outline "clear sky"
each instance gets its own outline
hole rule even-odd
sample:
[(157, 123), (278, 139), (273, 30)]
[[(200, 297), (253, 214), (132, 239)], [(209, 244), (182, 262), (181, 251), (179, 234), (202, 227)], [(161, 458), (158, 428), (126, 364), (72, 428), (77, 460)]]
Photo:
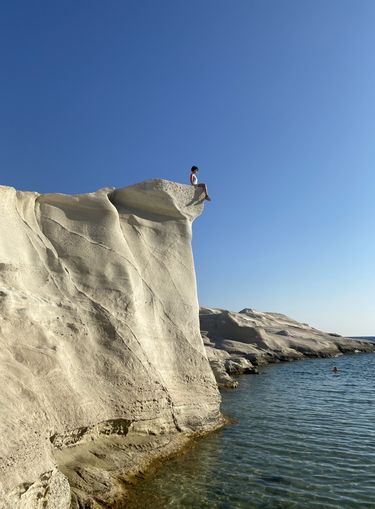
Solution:
[(151, 178), (164, 178), (187, 183), (191, 164), (200, 166), (200, 180), (208, 183), (213, 200), (194, 224), (194, 248), (200, 301), (202, 305), (238, 310), (244, 307), (281, 312), (319, 328), (350, 335), (375, 335), (375, 68), (375, 2), (371, 0), (113, 0), (109, 2), (94, 0), (3, 0), (0, 9), (0, 161), (1, 183), (22, 189), (49, 192), (83, 193), (110, 186), (120, 187)]

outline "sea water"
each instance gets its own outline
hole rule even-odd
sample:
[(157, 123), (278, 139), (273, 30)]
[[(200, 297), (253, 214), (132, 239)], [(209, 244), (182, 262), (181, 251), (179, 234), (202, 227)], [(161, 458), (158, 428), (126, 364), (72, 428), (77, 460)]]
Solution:
[[(358, 354), (329, 359), (317, 359), (272, 365), (263, 369), (259, 375), (243, 375), (238, 390), (225, 391), (222, 396), (222, 412), (237, 422), (201, 440), (187, 453), (169, 461), (154, 475), (140, 482), (135, 489), (135, 498), (123, 507), (131, 509), (193, 508), (248, 509), (350, 509), (375, 508), (375, 354)], [(331, 370), (335, 365), (339, 370), (337, 374)]]

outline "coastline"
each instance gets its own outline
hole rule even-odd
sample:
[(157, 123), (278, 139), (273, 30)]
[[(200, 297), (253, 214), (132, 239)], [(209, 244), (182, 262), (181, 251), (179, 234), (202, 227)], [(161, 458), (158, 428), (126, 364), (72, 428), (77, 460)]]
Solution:
[(361, 338), (348, 338), (335, 333), (322, 331), (305, 323), (300, 322), (280, 313), (266, 312), (245, 308), (237, 313), (223, 309), (200, 307), (200, 322), (201, 332), (209, 360), (219, 387), (235, 388), (238, 384), (234, 376), (241, 373), (256, 374), (259, 366), (281, 362), (288, 362), (310, 358), (336, 357), (345, 354), (366, 353), (375, 352), (375, 343)]
[[(94, 509), (100, 509), (108, 507), (112, 509), (121, 509), (129, 496), (129, 491), (136, 485), (138, 481), (158, 470), (165, 462), (189, 450), (195, 442), (220, 429), (225, 425), (226, 421), (224, 417), (221, 422), (203, 430), (189, 433), (183, 432), (171, 434), (149, 436), (132, 433), (127, 437), (108, 437), (91, 444), (79, 444), (71, 449), (62, 451), (62, 455), (56, 455), (60, 470), (68, 479), (72, 495), (71, 508), (90, 507)], [(95, 477), (96, 468), (99, 472)], [(97, 458), (93, 462), (93, 455)]]
[(5, 211), (0, 226), (2, 242), (0, 248), (0, 302), (2, 322), (0, 341), (4, 355), (0, 360), (0, 403), (4, 411), (0, 432), (0, 509), (37, 509), (42, 505), (59, 509), (89, 507), (96, 509), (119, 503), (130, 483), (136, 481), (143, 471), (186, 448), (191, 441), (223, 426), (225, 422), (220, 410), (220, 387), (236, 387), (236, 374), (257, 372), (258, 367), (268, 363), (337, 355), (350, 352), (375, 350), (375, 343), (345, 339), (336, 334), (323, 332), (278, 313), (267, 313), (246, 308), (240, 312), (209, 308), (199, 310), (192, 247), (192, 221), (204, 210), (201, 192), (191, 187), (163, 180), (152, 180), (121, 189), (104, 189), (84, 195), (38, 194), (0, 186)]
[[(137, 484), (140, 482), (146, 482), (154, 477), (165, 465), (169, 461), (189, 453), (198, 446), (206, 438), (225, 427), (238, 424), (238, 420), (228, 415), (222, 414), (223, 420), (221, 424), (209, 430), (179, 437), (172, 447), (168, 448), (159, 455), (146, 458), (144, 462), (140, 465), (135, 466), (134, 469), (126, 472), (121, 479), (124, 484), (123, 491), (118, 494), (118, 499), (110, 505), (111, 509), (122, 509), (127, 501), (137, 502), (139, 495), (137, 491)], [(287, 358), (286, 357), (280, 358), (276, 357), (269, 361), (266, 360), (267, 356), (256, 365), (262, 368), (279, 363), (287, 363), (295, 361), (326, 359), (333, 359), (337, 357), (357, 355), (369, 353), (375, 353), (375, 343), (373, 349), (367, 350), (368, 345), (357, 345), (352, 346), (362, 346), (363, 351), (355, 352), (356, 348), (349, 350), (344, 353), (334, 354), (329, 354), (327, 351), (317, 352), (313, 355)], [(242, 376), (256, 373), (253, 371), (244, 369), (244, 371), (231, 372), (231, 383), (221, 385), (221, 392), (228, 392), (230, 398), (231, 389), (236, 389)]]
[[(372, 467), (374, 463), (371, 418), (374, 414), (373, 397), (375, 386), (373, 378), (373, 354), (345, 355), (335, 358), (306, 359), (295, 363), (282, 362), (261, 367), (259, 376), (241, 376), (238, 390), (224, 390), (222, 409), (236, 420), (235, 424), (207, 437), (187, 453), (172, 459), (134, 486), (134, 495), (128, 509), (141, 509), (148, 506), (157, 509), (193, 507), (235, 507), (239, 509), (273, 507), (287, 507), (293, 509), (308, 509), (328, 507), (335, 509), (351, 509), (358, 506), (370, 507), (373, 500), (373, 482)], [(338, 366), (339, 373), (331, 372), (334, 365)]]

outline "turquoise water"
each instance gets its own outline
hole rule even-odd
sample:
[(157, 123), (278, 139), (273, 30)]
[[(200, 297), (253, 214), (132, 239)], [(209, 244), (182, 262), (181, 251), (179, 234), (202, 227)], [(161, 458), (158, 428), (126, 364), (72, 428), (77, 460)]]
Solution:
[[(239, 421), (197, 442), (196, 446), (184, 455), (169, 461), (156, 475), (139, 483), (136, 489), (137, 498), (125, 506), (130, 509), (160, 508), (281, 509), (346, 509), (375, 508), (375, 354), (362, 354), (329, 359), (309, 360), (268, 366), (258, 375), (241, 376), (238, 390), (223, 392), (222, 412)], [(331, 371), (334, 365), (341, 369), (336, 375)]]

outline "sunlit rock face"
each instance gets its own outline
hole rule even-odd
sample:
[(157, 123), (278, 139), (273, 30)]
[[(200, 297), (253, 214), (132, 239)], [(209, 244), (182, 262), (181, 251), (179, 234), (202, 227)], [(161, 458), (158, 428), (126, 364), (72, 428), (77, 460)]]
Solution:
[[(192, 220), (202, 212), (203, 198), (199, 189), (162, 180), (153, 180), (122, 189), (103, 189), (86, 195), (38, 194), (0, 186), (0, 414), (0, 506), (9, 507), (70, 507), (72, 496), (69, 475), (69, 456), (81, 444), (94, 444), (102, 439), (136, 436), (163, 437), (209, 429), (220, 422), (219, 395), (200, 335), (194, 265), (191, 248)], [(100, 469), (108, 469), (112, 477), (125, 466), (118, 456), (114, 467), (105, 451), (107, 466), (95, 464), (96, 476), (100, 478)], [(114, 487), (107, 479), (107, 492)], [(66, 466), (59, 464), (62, 456)]]
[(203, 338), (208, 356), (219, 386), (235, 387), (238, 383), (230, 376), (237, 373), (257, 373), (257, 366), (263, 364), (284, 361), (296, 360), (308, 357), (332, 357), (348, 353), (375, 352), (375, 343), (367, 341), (349, 339), (334, 333), (328, 333), (312, 327), (305, 323), (301, 323), (283, 314), (259, 311), (248, 308), (235, 312), (222, 309), (201, 307), (200, 312), (200, 324)]

